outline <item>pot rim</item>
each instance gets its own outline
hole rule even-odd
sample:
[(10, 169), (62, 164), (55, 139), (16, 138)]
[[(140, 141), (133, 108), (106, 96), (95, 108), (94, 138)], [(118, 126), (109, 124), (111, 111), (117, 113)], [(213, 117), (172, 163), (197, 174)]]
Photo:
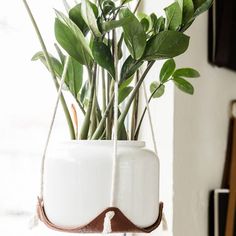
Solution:
[[(70, 144), (75, 145), (92, 145), (97, 146), (95, 145), (109, 146), (113, 146), (114, 142), (113, 140), (63, 140), (65, 141), (56, 142), (53, 144), (66, 145)], [(145, 143), (144, 141), (128, 140), (118, 140), (117, 142), (118, 146), (123, 146), (128, 147), (126, 146), (137, 147), (141, 147), (139, 148), (145, 147)]]

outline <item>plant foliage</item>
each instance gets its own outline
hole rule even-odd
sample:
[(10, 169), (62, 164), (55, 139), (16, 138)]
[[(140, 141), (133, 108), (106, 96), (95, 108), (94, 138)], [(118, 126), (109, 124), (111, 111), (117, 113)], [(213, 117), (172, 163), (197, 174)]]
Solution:
[[(118, 139), (138, 139), (139, 132), (147, 107), (142, 111), (141, 120), (137, 120), (139, 96), (139, 90), (148, 73), (156, 61), (166, 59), (158, 75), (150, 85), (149, 103), (153, 99), (163, 96), (169, 82), (173, 82), (178, 89), (188, 94), (194, 94), (194, 89), (189, 80), (200, 76), (196, 70), (191, 68), (177, 68), (174, 58), (184, 53), (188, 49), (190, 38), (185, 32), (199, 15), (208, 10), (212, 4), (212, 0), (179, 0), (164, 8), (165, 15), (159, 16), (154, 12), (150, 14), (141, 13), (129, 8), (129, 4), (132, 0), (119, 1), (105, 0), (92, 1), (83, 0), (68, 10), (68, 15), (56, 10), (54, 30), (57, 42), (56, 46), (57, 56), (49, 54), (50, 66), (43, 52), (37, 52), (31, 60), (40, 60), (49, 71), (51, 66), (58, 82), (61, 78), (66, 55), (70, 56), (69, 64), (65, 81), (67, 90), (72, 94), (78, 106), (77, 112), (81, 111), (79, 118), (80, 129), (78, 133), (78, 139), (112, 139), (113, 121), (114, 83), (117, 78), (119, 86), (119, 108)], [(125, 121), (130, 112), (132, 119), (131, 132)]]

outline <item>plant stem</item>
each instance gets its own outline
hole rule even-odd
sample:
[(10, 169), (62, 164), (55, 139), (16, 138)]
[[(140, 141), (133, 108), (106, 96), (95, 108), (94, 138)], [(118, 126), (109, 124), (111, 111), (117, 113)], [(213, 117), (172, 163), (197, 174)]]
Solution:
[[(53, 68), (46, 46), (43, 39), (36, 22), (29, 6), (26, 0), (23, 0), (25, 7), (30, 18), (32, 23), (35, 30), (40, 43), (46, 59), (50, 72), (56, 88), (57, 90), (59, 89), (59, 85), (54, 71)], [(75, 131), (74, 129), (72, 120), (65, 100), (63, 94), (61, 94), (60, 99), (64, 112), (67, 122), (70, 134), (71, 139), (76, 139)]]
[(102, 73), (102, 111), (104, 114), (106, 107), (106, 91), (105, 76), (105, 71), (103, 67), (101, 71)]
[(91, 138), (96, 129), (97, 122), (96, 115), (96, 98), (94, 95), (93, 100), (92, 110), (91, 113), (90, 124), (88, 136), (89, 140)]
[(103, 132), (104, 128), (105, 122), (109, 114), (113, 104), (114, 98), (114, 93), (113, 93), (109, 102), (106, 109), (98, 126), (92, 137), (92, 139), (99, 139)]
[(88, 134), (89, 130), (91, 116), (93, 104), (93, 100), (95, 92), (96, 82), (97, 68), (97, 64), (95, 63), (93, 75), (89, 67), (87, 67), (88, 69), (89, 79), (91, 83), (90, 94), (89, 100), (88, 103), (88, 107), (85, 116), (83, 124), (81, 129), (80, 138), (81, 139), (83, 140), (88, 138)]
[(135, 14), (137, 11), (142, 1), (143, 0), (139, 0), (135, 8), (133, 13)]
[[(140, 131), (141, 125), (142, 123), (147, 110), (147, 105), (146, 105), (141, 117), (139, 123), (135, 132), (134, 139), (135, 140), (139, 139), (138, 138), (139, 133)], [(148, 100), (148, 104), (149, 104), (154, 95), (159, 89), (162, 85), (161, 83), (153, 92), (150, 96)]]
[[(139, 92), (138, 91), (134, 99), (133, 106), (132, 114), (131, 119), (131, 128), (130, 139), (133, 140), (134, 140), (134, 137), (137, 125), (138, 113), (139, 96)], [(136, 85), (139, 79), (139, 69), (136, 74)]]
[(76, 101), (80, 109), (83, 114), (84, 116), (86, 112), (85, 112), (84, 108), (79, 100), (76, 98)]
[(150, 61), (152, 62), (149, 62), (147, 67), (142, 75), (140, 79), (133, 90), (127, 103), (124, 110), (121, 114), (118, 121), (118, 132), (120, 132), (122, 125), (123, 124), (126, 117), (129, 111), (131, 105), (140, 87), (146, 76), (152, 67), (154, 65), (155, 61)]

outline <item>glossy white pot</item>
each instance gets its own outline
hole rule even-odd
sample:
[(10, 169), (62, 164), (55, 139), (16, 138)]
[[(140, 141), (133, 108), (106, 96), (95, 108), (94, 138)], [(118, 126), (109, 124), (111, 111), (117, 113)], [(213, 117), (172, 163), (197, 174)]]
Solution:
[[(113, 141), (71, 141), (54, 145), (49, 149), (45, 165), (44, 190), (44, 205), (47, 216), (50, 221), (58, 226), (67, 227), (75, 227), (87, 224), (97, 216), (104, 210), (109, 207), (111, 187)], [(140, 227), (146, 227), (152, 225), (156, 220), (158, 216), (159, 202), (159, 162), (157, 157), (152, 151), (145, 149), (145, 143), (136, 141), (118, 141), (118, 161), (116, 185), (115, 206), (119, 208), (133, 223)]]

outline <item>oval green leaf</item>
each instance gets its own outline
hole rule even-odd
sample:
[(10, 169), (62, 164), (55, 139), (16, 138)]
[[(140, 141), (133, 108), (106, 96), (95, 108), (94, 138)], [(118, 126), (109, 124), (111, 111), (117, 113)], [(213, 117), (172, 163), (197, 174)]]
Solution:
[(124, 36), (124, 40), (129, 51), (133, 58), (137, 60), (141, 58), (144, 52), (146, 45), (146, 35), (143, 29), (142, 25), (131, 11), (127, 8), (120, 10), (120, 19), (130, 18), (129, 19), (129, 24), (127, 24), (123, 25)]
[(167, 59), (175, 57), (179, 55), (180, 55), (186, 51), (189, 45), (189, 37), (184, 34), (180, 32), (174, 31), (164, 31), (159, 33), (149, 40), (145, 51), (143, 59), (149, 61), (161, 59)]
[(82, 85), (83, 79), (83, 67), (78, 61), (71, 57), (70, 56), (68, 67), (67, 74), (65, 82), (73, 96), (77, 99), (79, 91), (80, 91)]
[(100, 41), (96, 40), (94, 40), (92, 47), (92, 51), (95, 61), (102, 67), (108, 71), (113, 78), (115, 78), (115, 74), (114, 59), (112, 55), (109, 47), (104, 43)]
[(183, 0), (183, 24), (187, 23), (193, 16), (194, 12), (194, 5), (192, 0)]
[(57, 18), (55, 19), (55, 23), (54, 27), (55, 31), (55, 36), (59, 44), (66, 50), (68, 54), (80, 62), (80, 64), (86, 65), (90, 66), (92, 62), (93, 56), (92, 58), (92, 53), (83, 34), (76, 24), (62, 13), (56, 10)]
[(182, 12), (178, 2), (175, 2), (169, 6), (163, 10), (165, 10), (167, 20), (166, 29), (173, 30), (178, 30), (182, 22)]
[(173, 77), (182, 77), (191, 78), (195, 78), (200, 77), (200, 73), (196, 70), (191, 68), (182, 68), (177, 70), (176, 70), (173, 75)]
[(140, 67), (143, 63), (143, 61), (141, 60), (135, 60), (130, 56), (129, 56), (124, 63), (121, 69), (121, 74), (120, 83), (121, 83), (126, 80), (130, 78), (130, 77), (134, 75), (134, 74)]
[(101, 33), (98, 27), (97, 22), (97, 18), (94, 12), (94, 8), (93, 10), (94, 4), (92, 6), (91, 3), (87, 0), (82, 0), (82, 16), (84, 20), (96, 37), (101, 37)]
[(165, 63), (164, 63), (160, 72), (160, 80), (163, 84), (164, 83), (171, 77), (175, 70), (176, 65), (174, 60), (172, 59), (167, 60)]
[(194, 91), (194, 89), (191, 83), (190, 83), (186, 80), (182, 78), (178, 77), (180, 78), (175, 77), (174, 79), (173, 77), (173, 80), (176, 86), (182, 91), (188, 94), (193, 95)]
[[(51, 62), (55, 75), (59, 78), (60, 78), (62, 74), (63, 68), (62, 64), (54, 57), (51, 55), (49, 55)], [(32, 57), (32, 61), (40, 60), (49, 71), (50, 71), (49, 67), (44, 54), (41, 50), (40, 52), (38, 52)]]
[(165, 85), (161, 84), (159, 84), (159, 83), (155, 81), (151, 83), (150, 87), (150, 91), (152, 95), (153, 98), (158, 98), (162, 96), (164, 94), (165, 90)]
[(205, 0), (202, 4), (198, 5), (198, 7), (194, 13), (194, 17), (197, 17), (198, 16), (209, 9), (212, 5), (213, 4), (213, 0)]
[(82, 3), (78, 4), (69, 11), (69, 18), (77, 25), (84, 35), (88, 34), (89, 28), (84, 20), (82, 16), (82, 12), (81, 7)]

